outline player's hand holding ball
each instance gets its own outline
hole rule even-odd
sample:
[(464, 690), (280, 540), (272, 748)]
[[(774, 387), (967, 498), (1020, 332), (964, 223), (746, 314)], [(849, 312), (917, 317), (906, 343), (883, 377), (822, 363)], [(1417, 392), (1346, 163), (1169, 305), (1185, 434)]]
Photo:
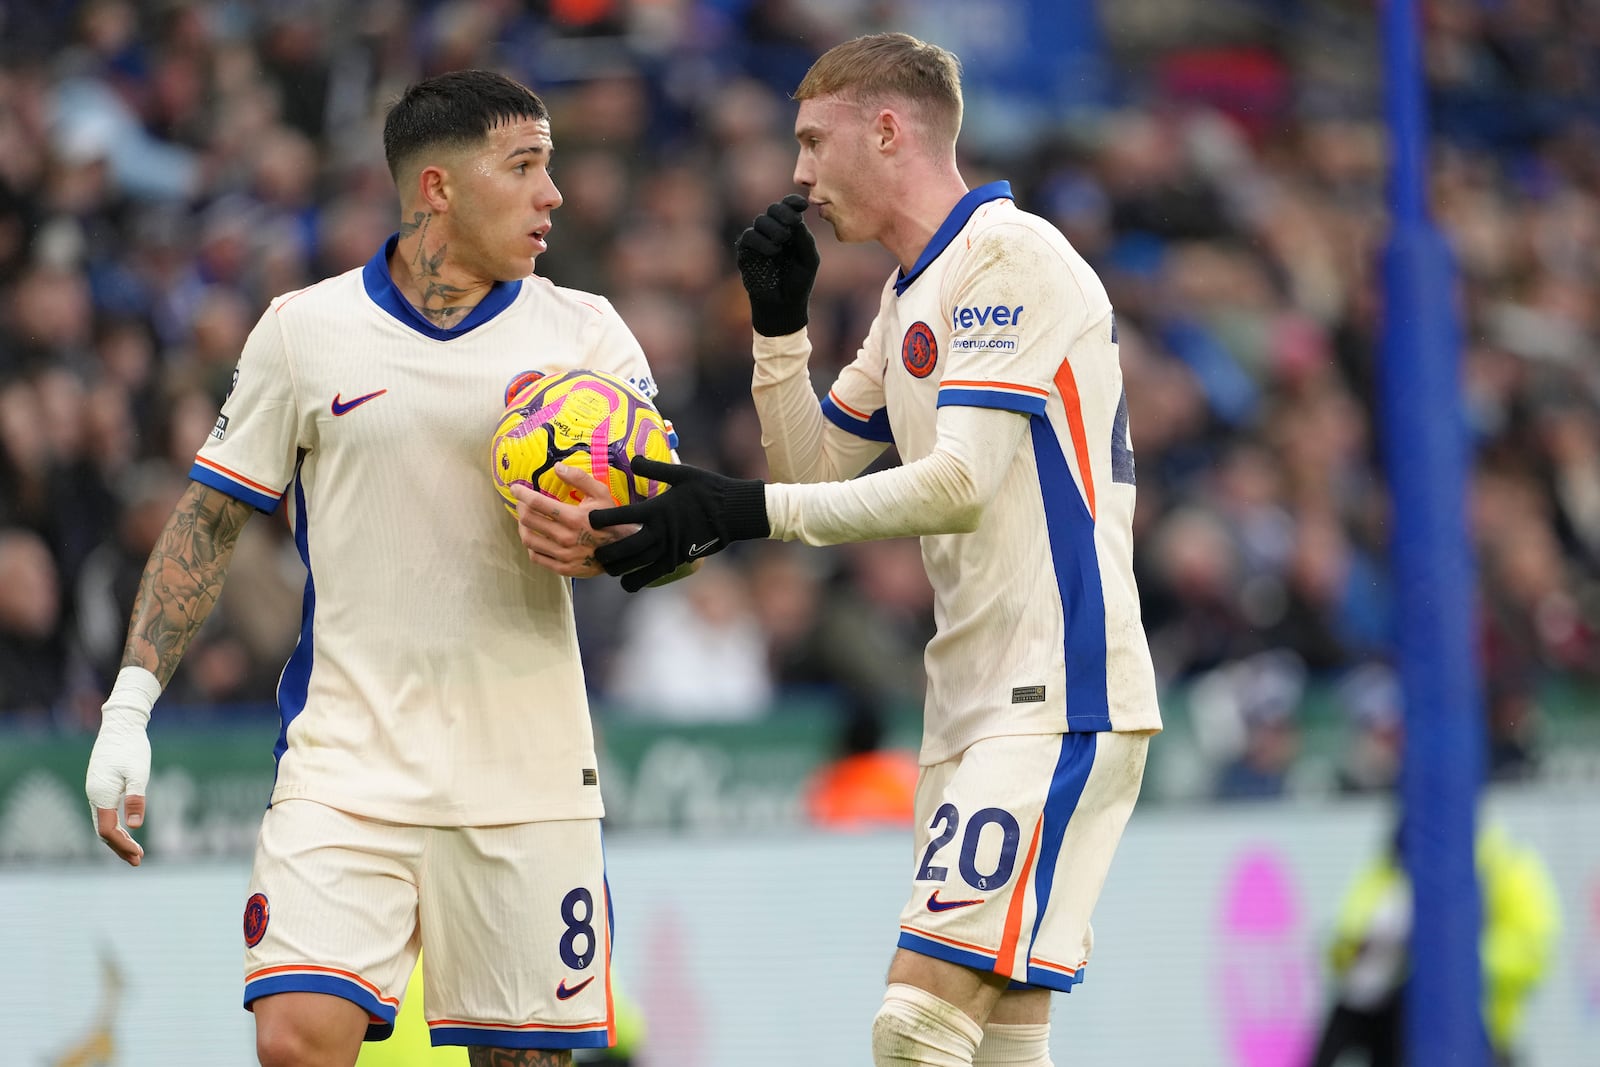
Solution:
[(606, 487), (590, 471), (558, 463), (551, 472), (574, 491), (578, 502), (569, 503), (536, 491), (524, 484), (513, 485), (508, 491), (515, 497), (519, 537), (533, 562), (566, 577), (593, 577), (605, 572), (594, 556), (597, 547), (635, 531), (637, 526), (625, 526), (615, 530), (597, 531), (589, 524), (588, 513), (598, 508), (609, 508), (613, 502)]
[(752, 325), (756, 333), (773, 338), (794, 333), (807, 326), (809, 297), (820, 261), (814, 240), (802, 217), (809, 202), (795, 193), (772, 205), (743, 232), (736, 242), (736, 262), (751, 305)]

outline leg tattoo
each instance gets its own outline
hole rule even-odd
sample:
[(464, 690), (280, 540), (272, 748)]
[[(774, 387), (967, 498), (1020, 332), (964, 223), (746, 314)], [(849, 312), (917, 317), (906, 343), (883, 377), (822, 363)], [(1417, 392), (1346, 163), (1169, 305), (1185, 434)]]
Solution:
[(470, 1067), (572, 1067), (571, 1050), (526, 1049), (512, 1049), (471, 1046), (468, 1050)]

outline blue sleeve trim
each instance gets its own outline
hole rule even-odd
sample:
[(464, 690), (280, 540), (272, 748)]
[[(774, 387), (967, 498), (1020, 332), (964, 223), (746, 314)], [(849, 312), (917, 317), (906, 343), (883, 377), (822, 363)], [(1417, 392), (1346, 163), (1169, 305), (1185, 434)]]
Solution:
[(821, 402), (822, 410), (825, 417), (836, 426), (858, 437), (887, 444), (893, 444), (893, 436), (886, 408), (881, 408), (874, 412), (865, 422), (849, 414), (832, 401), (831, 397), (824, 397)]
[(1004, 393), (997, 391), (954, 387), (942, 389), (938, 392), (937, 406), (969, 406), (1013, 411), (1033, 415), (1040, 415), (1046, 411), (1046, 398)]
[[(997, 973), (995, 960), (979, 953), (952, 947), (902, 929), (897, 943), (900, 948), (984, 972)], [(1013, 989), (1040, 988), (1069, 993), (1073, 987), (1083, 982), (1085, 968), (1080, 968), (1073, 976), (1030, 965), (1027, 969), (1027, 980), (1025, 984), (1012, 979), (1008, 985)]]
[(245, 988), (243, 1004), (248, 1009), (254, 1000), (270, 995), (288, 992), (310, 992), (331, 995), (354, 1003), (368, 1013), (369, 1023), (365, 1041), (386, 1040), (393, 1032), (397, 1008), (380, 1002), (370, 991), (351, 981), (336, 976), (305, 973), (301, 972), (278, 975), (248, 982)]
[(678, 449), (679, 445), (679, 436), (675, 430), (670, 430), (668, 433), (668, 442), (670, 447), (674, 450)]
[(467, 1027), (437, 1026), (430, 1029), (430, 1038), (433, 1045), (483, 1046), (501, 1048), (538, 1049), (610, 1048), (608, 1029), (603, 1026), (593, 1030), (523, 1031), (504, 1030), (491, 1027)]
[(203, 465), (196, 463), (191, 466), (189, 474), (191, 479), (250, 505), (265, 514), (269, 515), (275, 512), (281, 499), (250, 489)]
[(1023, 988), (1042, 988), (1060, 992), (1071, 992), (1072, 988), (1084, 981), (1084, 968), (1079, 968), (1075, 974), (1069, 976), (1058, 972), (1029, 965), (1027, 972), (1027, 985)]

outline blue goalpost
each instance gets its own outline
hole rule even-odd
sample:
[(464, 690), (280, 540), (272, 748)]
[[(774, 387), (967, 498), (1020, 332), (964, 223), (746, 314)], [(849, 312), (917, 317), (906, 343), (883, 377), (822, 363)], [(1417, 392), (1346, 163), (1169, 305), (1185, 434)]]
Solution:
[(1488, 1051), (1480, 1004), (1480, 903), (1473, 851), (1477, 797), (1485, 766), (1483, 697), (1475, 648), (1476, 584), (1466, 505), (1472, 458), (1465, 418), (1460, 367), (1460, 308), (1451, 253), (1427, 208), (1427, 133), (1418, 14), (1416, 0), (1383, 0), (1381, 25), (1386, 99), (1392, 154), (1389, 194), (1391, 230), (1382, 260), (1384, 307), (1380, 354), (1380, 413), (1392, 500), (1391, 557), (1394, 574), (1397, 667), (1404, 696), (1406, 745), (1401, 780), (1403, 862), (1413, 886), (1412, 975), (1405, 1003), (1408, 1063), (1485, 1067)]

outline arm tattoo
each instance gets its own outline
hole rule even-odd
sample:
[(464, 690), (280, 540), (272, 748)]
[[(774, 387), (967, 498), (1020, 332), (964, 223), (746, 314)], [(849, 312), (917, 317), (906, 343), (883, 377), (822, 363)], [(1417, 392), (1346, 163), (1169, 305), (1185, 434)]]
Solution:
[(527, 1049), (509, 1049), (472, 1046), (468, 1050), (470, 1067), (569, 1067), (572, 1063), (570, 1050)]
[(169, 519), (147, 561), (137, 593), (121, 666), (140, 666), (155, 674), (164, 686), (170, 680), (185, 650), (217, 601), (238, 535), (253, 510), (251, 506), (203, 485), (192, 483)]

